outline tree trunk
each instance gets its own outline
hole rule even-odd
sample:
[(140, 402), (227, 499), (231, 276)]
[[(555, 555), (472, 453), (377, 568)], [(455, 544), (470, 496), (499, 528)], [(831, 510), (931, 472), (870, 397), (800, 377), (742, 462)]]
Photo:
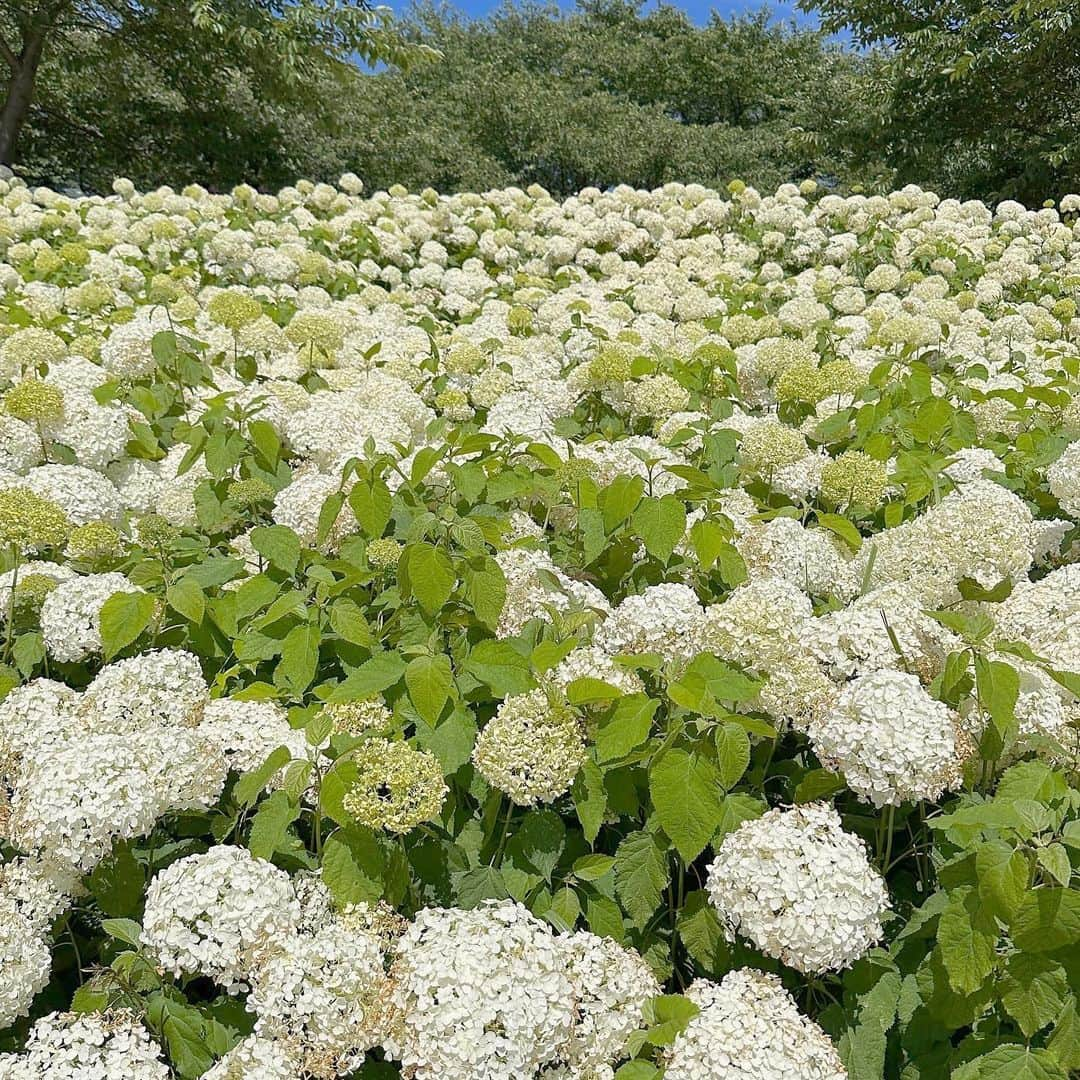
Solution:
[(13, 162), (17, 138), (28, 114), (33, 95), (35, 81), (42, 54), (45, 37), (44, 30), (34, 30), (28, 37), (13, 69), (3, 106), (0, 110), (0, 164), (9, 165)]

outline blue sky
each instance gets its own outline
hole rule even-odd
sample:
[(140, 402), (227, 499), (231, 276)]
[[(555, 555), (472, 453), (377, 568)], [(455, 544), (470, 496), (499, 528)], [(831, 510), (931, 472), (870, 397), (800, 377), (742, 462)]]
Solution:
[[(704, 24), (713, 9), (726, 16), (755, 12), (763, 6), (761, 0), (748, 0), (744, 3), (737, 0), (717, 0), (711, 3), (707, 0), (674, 0), (674, 4), (687, 12), (693, 21)], [(449, 5), (471, 16), (483, 16), (501, 6), (501, 0), (455, 0)], [(812, 24), (816, 21), (813, 16), (799, 11), (794, 3), (773, 2), (767, 4), (777, 20), (795, 19), (802, 24)], [(409, 5), (410, 0), (379, 0), (396, 11), (404, 11)], [(575, 5), (573, 0), (560, 0), (560, 6), (571, 10)]]

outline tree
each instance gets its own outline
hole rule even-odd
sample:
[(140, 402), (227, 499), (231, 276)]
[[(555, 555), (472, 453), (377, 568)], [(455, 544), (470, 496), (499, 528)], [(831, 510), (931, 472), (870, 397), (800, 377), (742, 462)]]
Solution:
[(874, 148), (896, 169), (898, 181), (930, 182), (947, 194), (993, 199), (1009, 196), (1037, 204), (1045, 198), (1077, 190), (1080, 183), (1080, 140), (1076, 135), (1076, 118), (1080, 111), (1080, 2), (1069, 0), (802, 0), (803, 6), (819, 10), (826, 30), (849, 30), (859, 44), (888, 52), (890, 76), (879, 85), (882, 122)]
[(183, 76), (188, 96), (212, 105), (224, 86), (239, 75), (268, 100), (279, 99), (332, 64), (352, 61), (405, 63), (418, 51), (397, 35), (385, 9), (372, 7), (367, 0), (6, 0), (0, 19), (0, 56), (11, 70), (0, 118), (0, 164), (13, 162), (19, 136), (29, 117), (44, 57), (53, 48), (76, 61), (82, 50), (90, 50), (112, 65), (109, 78), (117, 79), (118, 65), (131, 56), (158, 67), (166, 80)]

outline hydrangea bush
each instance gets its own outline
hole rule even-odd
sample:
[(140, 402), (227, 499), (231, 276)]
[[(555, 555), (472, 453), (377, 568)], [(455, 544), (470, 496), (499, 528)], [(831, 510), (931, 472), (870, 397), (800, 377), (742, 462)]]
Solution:
[(942, 200), (915, 187), (872, 198), (788, 185), (768, 196), (747, 187), (587, 190), (561, 203), (537, 187), (452, 196), (375, 192), (346, 175), (337, 187), (302, 183), (279, 192), (133, 189), (80, 200), (0, 181), (0, 1080), (89, 1078), (463, 1080), (1066, 1080), (1080, 1069), (1080, 445), (1080, 197), (1038, 210)]

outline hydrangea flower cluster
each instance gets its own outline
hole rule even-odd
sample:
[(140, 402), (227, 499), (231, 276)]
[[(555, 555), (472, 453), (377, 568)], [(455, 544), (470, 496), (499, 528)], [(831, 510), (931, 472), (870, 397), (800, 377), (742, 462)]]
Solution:
[(786, 810), (778, 808), (742, 825), (723, 840), (709, 869), (708, 893), (729, 932), (747, 937), (758, 949), (802, 972), (821, 972), (846, 968), (882, 937), (882, 918), (889, 906), (889, 897), (880, 873), (869, 864), (863, 843), (843, 829), (838, 813), (826, 803), (812, 803)]

